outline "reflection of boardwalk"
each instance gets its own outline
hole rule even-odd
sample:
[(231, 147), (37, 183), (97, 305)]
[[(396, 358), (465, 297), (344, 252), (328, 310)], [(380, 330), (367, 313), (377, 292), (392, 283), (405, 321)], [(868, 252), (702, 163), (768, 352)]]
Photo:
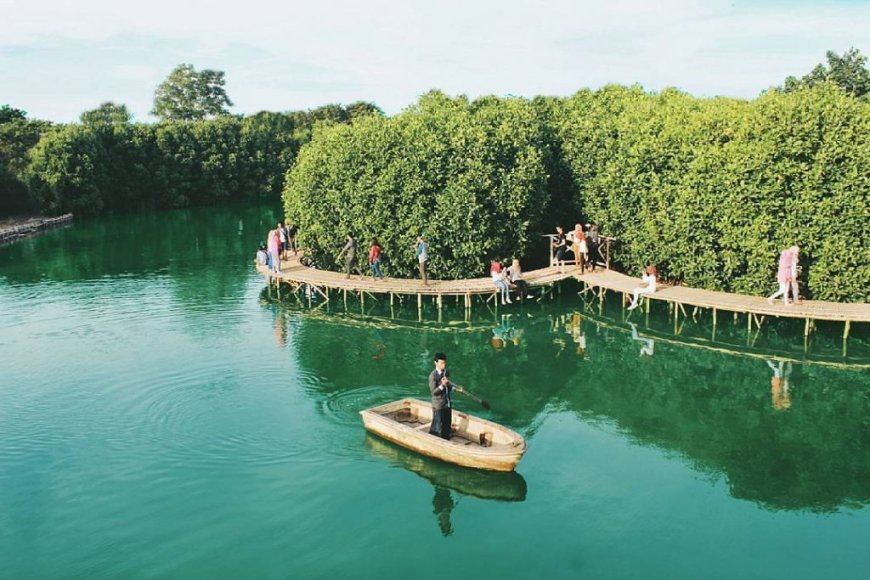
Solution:
[[(870, 368), (870, 362), (866, 359), (849, 359), (814, 353), (806, 353), (802, 355), (792, 352), (776, 350), (769, 348), (760, 348), (749, 345), (740, 345), (721, 342), (702, 337), (692, 336), (682, 336), (671, 334), (665, 331), (647, 328), (636, 331), (638, 337), (653, 339), (658, 342), (684, 347), (697, 348), (733, 356), (753, 358), (757, 359), (820, 365), (839, 368), (858, 369), (865, 369)], [(583, 316), (588, 320), (599, 326), (627, 333), (632, 333), (631, 322), (627, 326), (618, 320), (584, 311)]]

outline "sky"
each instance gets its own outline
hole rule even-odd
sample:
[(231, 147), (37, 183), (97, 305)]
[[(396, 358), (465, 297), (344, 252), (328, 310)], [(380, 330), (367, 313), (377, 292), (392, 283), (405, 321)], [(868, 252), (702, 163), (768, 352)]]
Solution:
[(825, 59), (826, 50), (842, 53), (853, 46), (870, 56), (870, 0), (538, 0), (323, 0), (295, 1), (152, 0), (144, 2), (109, 0), (0, 0), (0, 102), (27, 111), (29, 117), (67, 123), (106, 101), (125, 104), (137, 121), (150, 122), (155, 88), (180, 63), (224, 71), (233, 114), (307, 109), (330, 103), (373, 102), (390, 115), (400, 112), (429, 90), (437, 88), (451, 95), (569, 96), (579, 90), (609, 84), (640, 85), (653, 92), (672, 86), (699, 97), (728, 96), (752, 99), (789, 75), (802, 76)]

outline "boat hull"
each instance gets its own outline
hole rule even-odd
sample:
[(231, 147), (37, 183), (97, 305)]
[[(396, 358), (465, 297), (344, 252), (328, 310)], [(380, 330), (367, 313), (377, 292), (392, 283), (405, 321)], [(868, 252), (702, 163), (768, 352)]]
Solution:
[(495, 471), (513, 471), (525, 452), (526, 444), (522, 436), (503, 426), (459, 411), (453, 410), (453, 437), (449, 441), (427, 433), (432, 419), (431, 404), (415, 399), (404, 399), (360, 412), (366, 430), (398, 445), (430, 457), (465, 467)]

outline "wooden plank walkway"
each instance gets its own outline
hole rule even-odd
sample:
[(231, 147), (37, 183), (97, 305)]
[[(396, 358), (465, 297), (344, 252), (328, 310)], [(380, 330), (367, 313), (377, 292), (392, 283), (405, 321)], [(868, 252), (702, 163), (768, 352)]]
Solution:
[[(718, 310), (746, 314), (749, 328), (760, 327), (767, 316), (801, 319), (806, 320), (805, 335), (809, 334), (815, 320), (839, 321), (845, 323), (844, 338), (848, 336), (850, 324), (854, 322), (870, 322), (870, 305), (866, 304), (803, 300), (800, 304), (786, 306), (779, 301), (769, 305), (765, 297), (737, 294), (678, 286), (660, 285), (656, 293), (643, 297), (671, 303), (676, 318), (680, 310), (684, 317), (688, 315), (684, 307), (712, 309), (714, 327)], [(489, 277), (461, 280), (430, 280), (427, 286), (418, 279), (387, 278), (377, 281), (368, 276), (353, 275), (348, 279), (344, 274), (305, 267), (295, 257), (282, 262), (282, 274), (276, 275), (263, 266), (256, 267), (271, 284), (287, 283), (296, 290), (305, 285), (310, 285), (328, 300), (330, 291), (353, 292), (372, 295), (416, 295), (419, 301), (424, 296), (436, 297), (440, 306), (441, 296), (465, 296), (465, 307), (471, 307), (471, 296), (494, 297), (498, 293)], [(531, 287), (550, 286), (571, 276), (583, 283), (603, 300), (606, 290), (630, 295), (632, 289), (640, 284), (641, 280), (615, 271), (600, 268), (593, 272), (582, 273), (579, 267), (572, 265), (561, 270), (553, 266), (522, 273), (524, 278)]]
[[(653, 294), (642, 295), (647, 298), (680, 304), (686, 306), (713, 309), (762, 316), (772, 316), (802, 319), (861, 322), (870, 322), (870, 305), (866, 304), (803, 300), (798, 304), (783, 306), (781, 299), (771, 306), (764, 297), (698, 289), (684, 286), (668, 286), (660, 285), (658, 290)], [(630, 294), (632, 289), (640, 285), (640, 280), (612, 270), (606, 270), (574, 276), (579, 280), (594, 288), (603, 289)]]

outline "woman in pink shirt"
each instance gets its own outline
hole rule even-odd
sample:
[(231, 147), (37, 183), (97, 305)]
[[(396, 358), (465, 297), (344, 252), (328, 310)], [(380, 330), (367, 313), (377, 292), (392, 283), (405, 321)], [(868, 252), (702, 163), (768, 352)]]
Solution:
[(270, 231), (267, 238), (268, 244), (268, 248), (272, 261), (272, 271), (275, 273), (280, 274), (280, 235), (277, 228)]
[(791, 286), (793, 294), (794, 302), (798, 303), (797, 271), (799, 247), (795, 245), (782, 251), (780, 255), (777, 279), (779, 286), (778, 290), (767, 298), (769, 303), (773, 304), (774, 299), (781, 295), (783, 296), (783, 305), (789, 305), (788, 297), (789, 287)]

